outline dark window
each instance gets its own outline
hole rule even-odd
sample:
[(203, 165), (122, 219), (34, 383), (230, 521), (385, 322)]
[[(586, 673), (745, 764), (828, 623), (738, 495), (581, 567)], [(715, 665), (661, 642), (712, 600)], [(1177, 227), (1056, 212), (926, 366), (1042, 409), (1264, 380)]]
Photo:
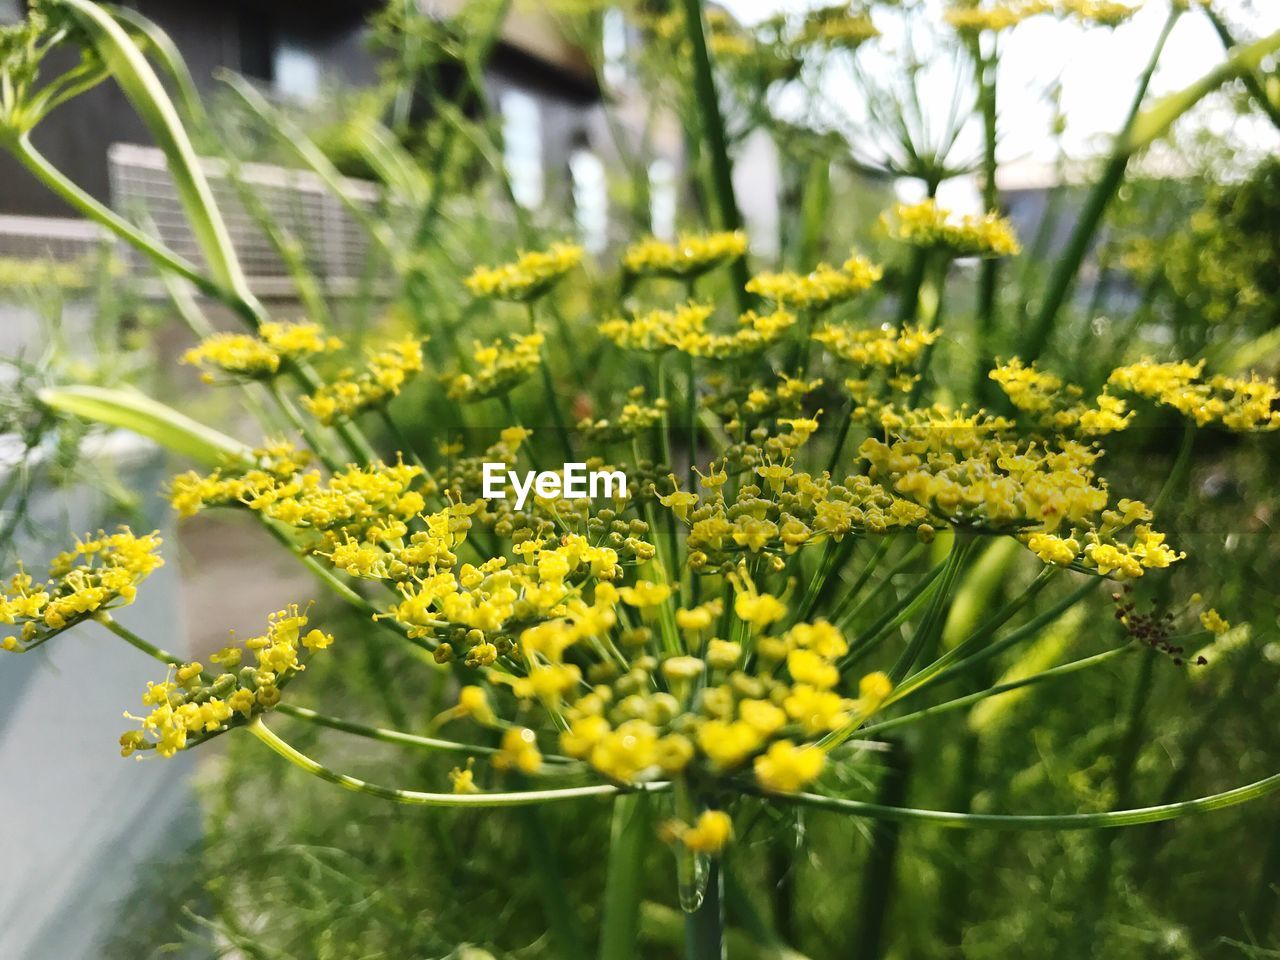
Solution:
[(246, 76), (270, 83), (274, 81), (275, 29), (271, 16), (250, 7), (241, 7), (238, 12), (238, 26), (240, 54), (239, 71)]

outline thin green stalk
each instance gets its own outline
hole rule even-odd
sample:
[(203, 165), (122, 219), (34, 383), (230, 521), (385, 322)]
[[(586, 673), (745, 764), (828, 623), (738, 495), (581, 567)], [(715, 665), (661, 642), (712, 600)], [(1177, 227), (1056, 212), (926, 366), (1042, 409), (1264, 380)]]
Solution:
[[(787, 802), (869, 818), (926, 823), (942, 827), (1025, 831), (1034, 830), (1066, 831), (1124, 827), (1166, 821), (1233, 807), (1280, 791), (1280, 772), (1257, 781), (1222, 792), (1186, 801), (1147, 807), (1102, 812), (1067, 814), (1015, 815), (962, 813), (896, 806), (806, 793), (768, 795), (777, 802)], [(745, 782), (739, 786), (746, 792), (765, 795), (759, 788)]]
[(1125, 175), (1129, 161), (1134, 151), (1130, 139), (1148, 88), (1168, 38), (1180, 14), (1176, 4), (1166, 21), (1140, 79), (1125, 122), (1116, 139), (1112, 154), (1101, 175), (1092, 188), (1066, 247), (1059, 256), (1042, 297), (1039, 311), (1028, 326), (1020, 354), (1025, 361), (1036, 360), (1047, 346), (1057, 317), (1066, 301), (1103, 218)]
[[(704, 854), (697, 853), (679, 844), (675, 849), (677, 872), (677, 892), (680, 905), (687, 918), (703, 906), (707, 892), (709, 858)], [(700, 813), (699, 806), (687, 779), (680, 777), (674, 781), (674, 810), (677, 821), (690, 825), (696, 822)]]
[(685, 930), (686, 960), (726, 960), (723, 875), (719, 858), (713, 858), (707, 868), (706, 891), (699, 908), (685, 915)]
[(831, 158), (821, 151), (811, 159), (806, 176), (801, 208), (802, 227), (796, 265), (798, 271), (803, 272), (812, 269), (821, 256), (824, 232), (830, 216), (831, 182), (830, 174)]
[[(885, 954), (885, 934), (894, 886), (899, 842), (899, 824), (891, 820), (875, 824), (871, 831), (871, 845), (863, 871), (861, 900), (858, 910), (859, 957), (868, 960), (880, 960)], [(905, 801), (911, 762), (905, 744), (897, 743), (887, 757), (888, 768), (878, 790), (878, 803), (890, 808), (900, 807)]]
[[(949, 255), (941, 251), (932, 253), (932, 261), (926, 265), (924, 282), (919, 292), (919, 326), (922, 331), (932, 331), (938, 328), (941, 322), (946, 279), (951, 263)], [(917, 406), (923, 393), (936, 346), (936, 342), (924, 347), (916, 374), (916, 380), (909, 395), (909, 402), (912, 407)]]
[[(540, 369), (543, 393), (550, 413), (552, 422), (562, 447), (566, 462), (572, 461), (574, 457), (568, 428), (564, 421), (545, 349), (540, 351)], [(527, 304), (530, 328), (535, 334), (538, 330), (537, 319), (533, 302)]]
[[(867, 566), (829, 618), (834, 623), (844, 629), (858, 617), (866, 606), (876, 597), (882, 588), (892, 583), (893, 579), (914, 562), (926, 546), (921, 543), (915, 543), (885, 575), (873, 591), (859, 600), (858, 596), (872, 573), (878, 566), (888, 549), (889, 537), (882, 539), (883, 549), (879, 549), (868, 562)], [(939, 572), (936, 568), (928, 572), (928, 576), (935, 576)]]
[(1099, 665), (1130, 651), (1128, 646), (1114, 649), (1039, 672), (1017, 680), (995, 685), (988, 688), (929, 707), (860, 728), (859, 735), (864, 737), (875, 736), (892, 729), (965, 708), (982, 700), (1018, 689), (1056, 679)]
[[(442, 794), (400, 789), (372, 783), (334, 771), (302, 753), (275, 734), (258, 718), (244, 728), (276, 753), (305, 772), (351, 791), (406, 805), (467, 808), (517, 807), (594, 797), (614, 796), (625, 791), (620, 788), (607, 784), (525, 791), (464, 794)], [(647, 792), (660, 792), (669, 788), (668, 783), (651, 783), (635, 789)]]
[(1052, 579), (1060, 568), (1047, 564), (1016, 599), (1006, 604), (980, 624), (966, 637), (930, 664), (907, 678), (895, 688), (887, 703), (896, 702), (927, 683), (935, 676), (953, 663), (965, 657), (968, 652), (990, 636), (1036, 597)]
[(931, 604), (924, 618), (915, 631), (909, 644), (888, 672), (894, 683), (901, 681), (918, 658), (927, 652), (936, 642), (936, 638), (941, 632), (956, 580), (977, 543), (977, 536), (957, 531), (942, 573), (939, 579), (939, 587), (933, 593)]
[(148, 642), (116, 620), (109, 614), (104, 613), (97, 616), (95, 620), (108, 630), (140, 651), (154, 659), (172, 666), (182, 666), (188, 661)]
[[(1256, 71), (1251, 69), (1241, 72), (1241, 78), (1246, 88), (1276, 128), (1280, 130), (1280, 107), (1268, 94)], [(1237, 43), (1228, 26), (1217, 11), (1206, 5), (1202, 9), (1210, 20), (1225, 50), (1229, 53), (1236, 48)]]
[(841, 456), (851, 428), (855, 401), (852, 396), (842, 406), (838, 415), (839, 421), (837, 432), (827, 464), (826, 471), (834, 480), (836, 476), (835, 472)]
[[(982, 166), (982, 197), (985, 212), (995, 212), (1000, 204), (996, 180), (998, 131), (997, 126), (997, 72), (999, 57), (997, 36), (990, 33), (992, 49), (989, 54), (982, 53), (980, 36), (972, 42), (978, 82), (978, 102), (983, 121), (984, 143)], [(987, 394), (991, 385), (987, 372), (993, 361), (993, 341), (996, 327), (997, 290), (1000, 258), (983, 258), (979, 279), (976, 311), (977, 321), (977, 357), (973, 395), (979, 403)]]
[[(694, 93), (701, 120), (702, 132), (709, 157), (711, 177), (721, 228), (728, 231), (741, 230), (743, 221), (735, 196), (724, 122), (722, 117), (706, 40), (701, 0), (681, 0), (693, 62)], [(746, 257), (731, 261), (730, 268), (735, 296), (739, 312), (745, 312), (750, 306), (750, 299), (745, 288), (750, 277)]]
[(1179, 448), (1165, 482), (1151, 505), (1152, 512), (1158, 514), (1175, 491), (1184, 492), (1191, 468), (1192, 456), (1197, 430), (1194, 420), (1188, 417), (1185, 421), (1183, 433)]
[(63, 201), (89, 219), (102, 225), (148, 257), (163, 269), (178, 274), (193, 283), (204, 293), (225, 300), (224, 292), (212, 279), (201, 272), (195, 266), (166, 247), (157, 239), (146, 234), (89, 195), (52, 165), (31, 143), (27, 135), (6, 139), (4, 144), (20, 163)]
[(549, 835), (549, 825), (540, 806), (525, 806), (519, 811), (525, 827), (524, 835), (529, 847), (532, 877), (539, 898), (542, 902), (543, 912), (557, 957), (566, 960), (586, 960), (588, 953), (586, 940), (577, 917), (570, 907), (559, 850)]
[(638, 954), (639, 919), (645, 852), (649, 845), (652, 828), (651, 803), (645, 794), (617, 796), (613, 802), (610, 843), (605, 886), (599, 960), (635, 960)]
[(304, 441), (332, 473), (340, 472), (342, 465), (334, 454), (304, 419), (301, 413), (275, 381), (266, 381), (267, 391), (279, 409)]
[[(950, 563), (950, 557), (937, 564), (916, 581), (909, 590), (872, 623), (852, 645), (842, 664), (846, 665), (912, 616), (917, 608), (927, 600), (939, 579)], [(849, 616), (835, 622), (840, 629), (845, 629), (858, 611), (854, 610)]]
[(1064, 613), (1087, 596), (1097, 585), (1097, 578), (1091, 577), (1076, 589), (1045, 611), (986, 647), (953, 663), (933, 676), (930, 682), (934, 684), (945, 682), (971, 669), (978, 664), (999, 654), (1027, 638), (1035, 635), (1045, 627), (1054, 622)]
[(692, 492), (695, 488), (695, 468), (698, 458), (698, 416), (697, 385), (695, 359), (690, 353), (686, 358), (687, 398), (687, 419), (689, 460), (686, 479), (686, 489)]
[[(322, 714), (310, 709), (281, 702), (274, 711), (312, 724), (341, 731), (352, 735), (387, 743), (411, 747), (434, 752), (449, 753), (465, 756), (489, 756), (499, 752), (497, 748), (417, 735), (398, 730), (372, 726), (338, 717)], [(543, 754), (543, 762), (560, 765), (577, 763), (569, 758)]]

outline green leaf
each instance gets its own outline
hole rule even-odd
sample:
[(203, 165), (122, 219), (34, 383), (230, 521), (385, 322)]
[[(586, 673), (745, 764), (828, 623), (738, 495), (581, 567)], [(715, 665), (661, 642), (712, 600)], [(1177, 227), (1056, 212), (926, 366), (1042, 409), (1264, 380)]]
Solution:
[(250, 305), (255, 303), (234, 251), (227, 228), (217, 207), (195, 151), (176, 109), (162, 83), (139, 46), (122, 25), (102, 8), (89, 0), (58, 0), (72, 15), (94, 49), (148, 128), (158, 147), (162, 150), (191, 227), (204, 255), (213, 279), (228, 296)]
[(188, 118), (203, 123), (206, 115), (193, 78), (177, 46), (163, 29), (137, 11), (123, 6), (112, 5), (105, 8), (126, 30), (138, 36), (145, 44), (145, 50), (171, 80), (181, 106)]
[(38, 395), (39, 400), (51, 409), (117, 428), (129, 430), (154, 441), (165, 448), (209, 466), (222, 466), (228, 461), (247, 460), (252, 452), (248, 446), (136, 391), (89, 386), (71, 386), (41, 390)]
[(1182, 90), (1166, 96), (1138, 116), (1126, 136), (1124, 146), (1129, 154), (1142, 149), (1166, 133), (1175, 122), (1207, 95), (1231, 79), (1251, 74), (1259, 69), (1263, 60), (1280, 49), (1280, 30), (1238, 49), (1229, 57), (1198, 80)]

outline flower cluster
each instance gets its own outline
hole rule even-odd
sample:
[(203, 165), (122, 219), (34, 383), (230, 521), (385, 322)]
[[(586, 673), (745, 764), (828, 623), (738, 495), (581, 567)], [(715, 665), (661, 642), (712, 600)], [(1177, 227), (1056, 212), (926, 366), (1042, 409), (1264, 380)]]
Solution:
[(341, 341), (334, 337), (326, 336), (319, 325), (311, 322), (267, 322), (260, 326), (256, 334), (216, 333), (184, 353), (181, 362), (202, 368), (205, 382), (214, 382), (221, 377), (231, 380), (264, 380), (275, 377), (284, 362), (300, 359), (341, 347)]
[(813, 338), (838, 358), (858, 368), (859, 376), (846, 381), (846, 387), (854, 398), (864, 399), (868, 389), (867, 379), (874, 371), (884, 371), (889, 385), (894, 389), (907, 390), (917, 378), (912, 372), (921, 356), (942, 334), (939, 330), (928, 331), (908, 325), (901, 328), (884, 327), (872, 329), (859, 329), (845, 325), (830, 324), (813, 334)]
[(1063, 18), (1073, 18), (1084, 24), (1091, 23), (1107, 27), (1116, 27), (1128, 20), (1141, 8), (1141, 3), (1132, 4), (1113, 0), (1006, 0), (984, 8), (980, 3), (965, 4), (961, 3), (954, 4), (945, 11), (944, 16), (948, 23), (958, 31), (965, 32), (991, 31), (996, 32), (1008, 29), (1035, 16), (1050, 14)]
[[(212, 655), (211, 661), (226, 671), (214, 676), (199, 662), (176, 665), (164, 682), (150, 683), (141, 703), (152, 708), (145, 717), (126, 716), (139, 722), (142, 728), (124, 733), (119, 740), (122, 756), (152, 749), (167, 759), (188, 746), (190, 736), (205, 740), (236, 724), (246, 722), (278, 705), (283, 687), (305, 667), (301, 657), (304, 650), (310, 653), (330, 647), (334, 637), (318, 629), (306, 630), (308, 619), (295, 604), (271, 614), (265, 635), (249, 638), (240, 646), (229, 646)], [(242, 663), (246, 651), (252, 653), (256, 662), (231, 672)]]
[(966, 529), (1017, 534), (1043, 561), (1093, 571), (1103, 576), (1139, 577), (1148, 569), (1166, 567), (1184, 556), (1166, 545), (1164, 535), (1150, 528), (1151, 512), (1139, 501), (1122, 499), (1112, 508), (1105, 483), (1093, 468), (1100, 454), (1092, 448), (1071, 440), (1028, 441), (1007, 437), (1008, 421), (935, 409), (931, 415), (906, 417), (891, 428), (888, 441), (869, 437), (858, 450), (871, 465), (870, 475), (894, 493), (926, 509), (931, 522)]
[(329, 424), (352, 418), (365, 411), (381, 406), (397, 396), (409, 378), (422, 371), (424, 364), (421, 339), (409, 336), (390, 343), (370, 354), (366, 368), (358, 373), (351, 369), (343, 369), (334, 380), (323, 384), (314, 394), (301, 398), (306, 409), (322, 423)]
[(447, 393), (453, 399), (466, 402), (503, 395), (526, 380), (538, 367), (541, 361), (541, 350), (544, 340), (542, 333), (509, 336), (505, 341), (499, 339), (487, 344), (476, 343), (472, 356), (475, 366), (474, 373), (458, 372), (445, 377)]
[(799, 32), (799, 42), (808, 45), (851, 49), (881, 34), (867, 13), (853, 9), (850, 5), (840, 4), (813, 10), (806, 15)]
[(1201, 426), (1217, 423), (1233, 431), (1275, 430), (1280, 427), (1280, 390), (1274, 380), (1253, 375), (1247, 379), (1215, 375), (1207, 378), (1203, 376), (1204, 361), (1160, 363), (1146, 359), (1112, 371), (1107, 386), (1129, 392), (1172, 408)]
[(1077, 385), (1065, 383), (1058, 375), (1037, 369), (1035, 365), (1025, 365), (1015, 358), (991, 370), (989, 377), (998, 383), (1011, 402), (1018, 410), (1033, 416), (1038, 426), (1044, 429), (1077, 433), (1087, 436), (1099, 436), (1125, 429), (1133, 416), (1123, 399), (1105, 392), (1097, 396), (1092, 406), (1082, 402), (1083, 392)]
[(157, 553), (162, 542), (156, 533), (138, 537), (124, 527), (111, 535), (103, 532), (79, 540), (71, 550), (58, 554), (49, 565), (47, 581), (39, 583), (22, 570), (13, 576), (0, 594), (0, 624), (18, 628), (17, 635), (7, 634), (0, 638), (0, 649), (17, 652), (29, 650), (81, 622), (133, 602), (139, 584), (164, 562)]
[(653, 353), (674, 349), (690, 356), (720, 359), (738, 357), (760, 352), (783, 337), (795, 322), (795, 316), (782, 309), (765, 314), (749, 311), (739, 317), (737, 329), (730, 333), (717, 333), (707, 330), (706, 326), (714, 311), (711, 305), (690, 302), (670, 310), (655, 309), (641, 313), (631, 318), (612, 318), (599, 325), (599, 332), (622, 349)]
[(684, 280), (694, 278), (718, 266), (743, 256), (747, 250), (747, 237), (742, 231), (705, 234), (681, 234), (673, 244), (654, 238), (648, 238), (630, 246), (622, 256), (623, 268), (632, 274), (670, 277)]
[(752, 278), (747, 285), (748, 291), (785, 307), (800, 310), (822, 311), (851, 299), (880, 280), (882, 276), (882, 269), (861, 255), (854, 254), (838, 269), (826, 264), (821, 264), (808, 274), (784, 273), (765, 273)]
[(943, 249), (956, 256), (1000, 257), (1018, 255), (1022, 250), (1010, 222), (993, 212), (982, 216), (965, 215), (957, 220), (950, 211), (940, 206), (931, 198), (915, 204), (897, 203), (892, 210), (882, 216), (882, 224), (892, 237), (917, 247)]
[(583, 249), (575, 244), (555, 243), (545, 251), (523, 252), (515, 262), (493, 267), (479, 267), (464, 281), (467, 288), (474, 296), (518, 302), (527, 302), (536, 299), (546, 292), (570, 271), (582, 262)]

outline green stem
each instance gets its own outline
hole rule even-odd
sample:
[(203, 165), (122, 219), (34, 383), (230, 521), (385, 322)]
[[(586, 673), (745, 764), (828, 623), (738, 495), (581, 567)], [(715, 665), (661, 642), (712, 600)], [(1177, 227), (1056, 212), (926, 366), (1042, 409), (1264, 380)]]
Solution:
[[(735, 197), (724, 122), (721, 113), (706, 41), (701, 0), (681, 0), (693, 60), (694, 92), (701, 120), (703, 137), (709, 153), (711, 176), (722, 229), (732, 231), (742, 229), (743, 220)], [(750, 300), (745, 288), (750, 277), (746, 257), (731, 261), (730, 267), (738, 310), (744, 313), (750, 306)]]
[[(1280, 791), (1280, 772), (1257, 781), (1219, 793), (1191, 800), (1148, 807), (1089, 813), (1030, 815), (973, 814), (895, 806), (805, 793), (768, 795), (778, 802), (788, 802), (870, 818), (926, 823), (942, 827), (1005, 830), (1084, 830), (1133, 826), (1176, 819), (1233, 807)], [(765, 795), (758, 787), (743, 783), (740, 788), (747, 792)]]
[(637, 955), (639, 920), (645, 850), (649, 844), (652, 827), (650, 800), (643, 794), (617, 796), (614, 800), (605, 888), (599, 960), (633, 960)]
[[(947, 681), (971, 669), (978, 664), (996, 656), (1030, 636), (1034, 636), (1042, 629), (1055, 621), (1067, 610), (1084, 599), (1097, 585), (1097, 578), (1090, 577), (1075, 590), (1041, 614), (980, 650), (952, 664), (931, 677), (930, 682), (935, 684)], [(912, 684), (912, 689), (919, 685)]]
[(1017, 680), (995, 685), (980, 691), (874, 724), (867, 725), (859, 729), (859, 736), (868, 737), (905, 725), (964, 708), (987, 698), (1000, 695), (1018, 689), (1056, 679), (1099, 665), (1131, 650), (1131, 647), (1122, 647), (1045, 670)]
[[(569, 432), (564, 420), (545, 349), (541, 349), (539, 368), (541, 374), (543, 393), (567, 463), (573, 461), (574, 456)], [(534, 305), (531, 301), (527, 306), (531, 331), (537, 333), (538, 327)]]
[(157, 239), (146, 234), (89, 195), (49, 162), (30, 142), (26, 135), (4, 139), (4, 144), (22, 165), (62, 200), (89, 219), (98, 223), (119, 236), (164, 269), (178, 274), (193, 283), (204, 293), (225, 301), (229, 296), (213, 280), (198, 270), (195, 266), (166, 247)]
[(1171, 467), (1170, 472), (1151, 506), (1152, 513), (1160, 511), (1168, 501), (1172, 494), (1184, 494), (1191, 467), (1191, 461), (1197, 429), (1193, 419), (1187, 418), (1184, 425), (1184, 429), (1178, 452)]
[[(888, 821), (875, 824), (870, 833), (871, 844), (864, 870), (861, 901), (859, 907), (859, 957), (868, 960), (880, 960), (885, 951), (884, 934), (892, 898), (899, 839), (899, 823)], [(906, 798), (910, 761), (905, 745), (898, 742), (887, 757), (888, 769), (880, 785), (878, 796), (880, 804), (893, 808), (900, 807)]]
[[(623, 792), (621, 788), (606, 784), (540, 790), (467, 794), (443, 794), (399, 789), (372, 783), (334, 771), (307, 756), (269, 730), (260, 717), (245, 728), (273, 751), (307, 773), (351, 791), (407, 805), (466, 808), (516, 807), (584, 798), (613, 796)], [(667, 783), (650, 783), (636, 789), (646, 792), (659, 792), (669, 788)]]
[[(1256, 71), (1250, 69), (1241, 72), (1240, 76), (1246, 88), (1276, 128), (1280, 130), (1280, 107), (1271, 98), (1260, 80)], [(1204, 6), (1204, 11), (1210, 20), (1225, 50), (1229, 53), (1235, 49), (1237, 44), (1228, 27), (1219, 14), (1209, 6)]]
[(723, 877), (720, 860), (713, 857), (707, 868), (706, 891), (699, 908), (685, 915), (685, 928), (686, 960), (726, 960)]
[[(927, 332), (935, 330), (941, 322), (946, 277), (950, 266), (949, 254), (940, 251), (932, 253), (932, 261), (926, 265), (924, 283), (919, 292), (920, 313), (919, 322), (920, 329)], [(909, 402), (912, 407), (918, 405), (923, 392), (936, 347), (936, 342), (925, 346), (916, 372), (917, 378), (909, 395)]]
[(1124, 125), (1116, 139), (1112, 154), (1102, 174), (1092, 188), (1066, 247), (1058, 258), (1041, 301), (1040, 310), (1029, 325), (1020, 354), (1025, 361), (1036, 360), (1044, 350), (1053, 331), (1055, 320), (1066, 301), (1103, 218), (1123, 179), (1133, 152), (1130, 135), (1166, 42), (1180, 14), (1176, 4), (1166, 21), (1139, 82)]
[(275, 381), (267, 381), (268, 392), (278, 408), (304, 441), (332, 473), (338, 473), (342, 467), (337, 458), (329, 448), (306, 422), (297, 408)]
[[(989, 55), (982, 54), (979, 38), (973, 42), (978, 82), (978, 100), (984, 128), (984, 147), (982, 167), (982, 197), (985, 212), (995, 212), (1000, 204), (996, 181), (997, 167), (996, 149), (998, 140), (997, 117), (997, 74), (998, 60), (997, 39), (993, 33), (991, 37), (992, 49)], [(973, 392), (974, 401), (980, 403), (987, 394), (991, 384), (987, 374), (993, 360), (993, 341), (996, 325), (997, 290), (1000, 259), (989, 256), (982, 261), (979, 281), (977, 305), (977, 359)]]
[(937, 589), (934, 593), (928, 611), (914, 633), (908, 646), (889, 670), (889, 676), (896, 684), (905, 677), (916, 660), (934, 645), (937, 635), (941, 632), (956, 580), (977, 543), (977, 536), (957, 531)]

